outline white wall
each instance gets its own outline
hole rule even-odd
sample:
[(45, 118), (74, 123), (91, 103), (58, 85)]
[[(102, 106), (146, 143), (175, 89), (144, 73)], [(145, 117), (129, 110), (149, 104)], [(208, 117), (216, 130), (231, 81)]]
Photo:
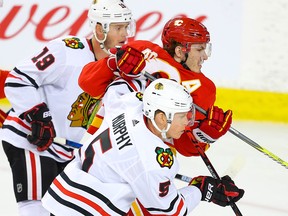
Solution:
[(242, 85), (251, 88), (276, 91), (284, 92), (288, 92), (288, 30), (288, 0), (245, 0), (244, 3), (243, 20), (242, 18), (243, 27), (242, 35), (241, 76), (239, 82)]

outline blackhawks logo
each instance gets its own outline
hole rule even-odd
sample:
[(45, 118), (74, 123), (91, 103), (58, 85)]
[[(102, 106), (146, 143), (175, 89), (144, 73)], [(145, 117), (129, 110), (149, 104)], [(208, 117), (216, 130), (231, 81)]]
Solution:
[(159, 163), (161, 167), (168, 167), (170, 169), (172, 166), (174, 161), (173, 160), (173, 154), (170, 148), (166, 148), (165, 150), (162, 148), (158, 147), (155, 149), (156, 155), (157, 153), (156, 159), (158, 163)]
[(77, 98), (71, 106), (71, 109), (67, 117), (67, 119), (71, 121), (70, 127), (80, 127), (87, 128), (89, 121), (90, 118), (93, 114), (95, 109), (99, 109), (101, 106), (101, 101), (96, 99), (92, 97), (87, 93), (83, 91)]
[(136, 98), (140, 99), (138, 100), (141, 101), (143, 100), (143, 93), (139, 92), (136, 93)]
[(83, 49), (84, 47), (83, 43), (81, 42), (79, 38), (74, 37), (70, 38), (63, 39), (64, 43), (65, 41), (66, 46), (71, 48), (74, 49)]

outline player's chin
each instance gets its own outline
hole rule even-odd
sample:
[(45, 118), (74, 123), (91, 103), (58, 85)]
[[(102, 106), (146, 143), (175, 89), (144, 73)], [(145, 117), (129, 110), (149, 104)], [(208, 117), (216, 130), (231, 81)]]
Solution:
[(185, 131), (180, 131), (182, 132), (175, 133), (174, 137), (172, 138), (176, 139), (179, 139), (184, 132)]

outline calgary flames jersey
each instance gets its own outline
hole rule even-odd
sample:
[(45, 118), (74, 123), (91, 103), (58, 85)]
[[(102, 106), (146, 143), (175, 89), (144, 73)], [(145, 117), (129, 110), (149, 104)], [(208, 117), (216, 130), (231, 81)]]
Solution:
[[(140, 51), (144, 54), (146, 61), (146, 66), (143, 70), (151, 74), (160, 73), (161, 76), (173, 79), (185, 86), (193, 98), (194, 103), (206, 110), (213, 105), (216, 99), (216, 88), (214, 83), (202, 73), (198, 73), (185, 69), (181, 64), (177, 62), (162, 48), (156, 44), (148, 41), (137, 40), (126, 44)], [(107, 57), (97, 62), (92, 62), (84, 67), (79, 78), (79, 84), (81, 88), (92, 96), (98, 98), (102, 97), (106, 88), (114, 78), (114, 73), (107, 65)], [(201, 119), (205, 117), (201, 113), (197, 112), (196, 119)]]
[(7, 76), (9, 72), (10, 71), (2, 70), (0, 68), (0, 99), (5, 98), (4, 87), (5, 81)]

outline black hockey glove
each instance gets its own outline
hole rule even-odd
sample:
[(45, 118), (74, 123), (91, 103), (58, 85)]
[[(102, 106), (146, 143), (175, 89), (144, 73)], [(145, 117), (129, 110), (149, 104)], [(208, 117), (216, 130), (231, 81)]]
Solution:
[(32, 134), (27, 136), (28, 141), (32, 144), (36, 145), (38, 151), (43, 151), (49, 148), (53, 141), (53, 139), (56, 135), (52, 121), (52, 118), (49, 110), (46, 104), (42, 103), (35, 106), (29, 110), (24, 113), (24, 119), (31, 124), (31, 126)]
[[(244, 194), (244, 190), (243, 189), (239, 189), (234, 183), (234, 182), (230, 177), (226, 175), (226, 176), (222, 177), (221, 180), (212, 178), (213, 177), (205, 176), (200, 176), (193, 178), (189, 185), (193, 185), (199, 188), (202, 193), (202, 197), (201, 200), (204, 201), (211, 202), (211, 201), (216, 204), (224, 207), (230, 204), (231, 201), (236, 202), (242, 198)], [(227, 197), (231, 198), (230, 199), (230, 202), (228, 202)]]

